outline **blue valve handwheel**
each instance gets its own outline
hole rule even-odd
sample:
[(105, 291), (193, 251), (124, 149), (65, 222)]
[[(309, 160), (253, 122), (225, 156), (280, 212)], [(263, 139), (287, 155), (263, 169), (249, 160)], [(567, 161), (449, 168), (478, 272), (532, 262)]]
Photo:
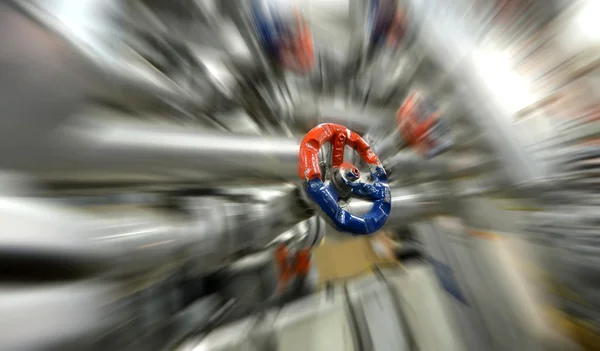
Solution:
[[(378, 158), (372, 151), (370, 147), (360, 136), (343, 126), (335, 124), (321, 124), (309, 131), (302, 141), (299, 152), (299, 175), (304, 182), (307, 196), (315, 203), (330, 222), (338, 230), (358, 235), (372, 234), (381, 228), (386, 222), (391, 210), (391, 196), (386, 173)], [(333, 182), (324, 180), (321, 174), (318, 156), (320, 148), (327, 142), (332, 143), (332, 163), (334, 168), (338, 168), (344, 164), (343, 159), (345, 144), (356, 150), (363, 160), (368, 164), (373, 182), (365, 183), (358, 181), (350, 181), (346, 183), (350, 192), (354, 195), (373, 201), (371, 209), (366, 215), (358, 216), (350, 213), (340, 206), (338, 202), (340, 198), (339, 192)]]

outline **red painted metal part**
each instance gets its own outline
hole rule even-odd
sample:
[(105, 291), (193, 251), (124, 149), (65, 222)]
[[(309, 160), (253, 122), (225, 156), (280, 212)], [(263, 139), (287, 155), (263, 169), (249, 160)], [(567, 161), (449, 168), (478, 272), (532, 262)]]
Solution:
[(433, 126), (440, 114), (435, 113), (427, 117), (425, 121), (421, 122), (419, 121), (420, 117), (415, 110), (420, 102), (418, 96), (415, 94), (411, 94), (406, 100), (399, 109), (396, 114), (397, 124), (402, 137), (405, 142), (412, 147), (420, 151), (427, 149), (433, 146), (431, 142), (427, 137), (428, 132)]
[(360, 175), (360, 171), (352, 164), (348, 162), (343, 162), (338, 166), (343, 170), (347, 170), (350, 171), (357, 179)]
[(307, 275), (309, 273), (311, 265), (311, 251), (307, 249), (303, 249), (305, 250), (301, 250), (296, 254), (295, 271), (297, 275), (303, 276)]
[(304, 249), (298, 250), (295, 254), (291, 254), (287, 246), (285, 244), (277, 247), (274, 254), (275, 261), (278, 273), (278, 288), (281, 293), (286, 288), (290, 280), (297, 276), (305, 276), (310, 272), (311, 262), (311, 249)]
[(348, 145), (356, 151), (366, 163), (374, 165), (380, 164), (378, 158), (372, 151), (367, 142), (363, 140), (360, 136), (347, 128), (340, 125), (327, 123), (318, 125), (308, 132), (302, 141), (300, 146), (299, 157), (299, 174), (300, 178), (307, 181), (317, 177), (321, 180), (321, 174), (319, 166), (318, 154), (321, 146), (327, 142), (331, 142), (333, 146), (333, 162), (334, 166), (339, 166), (343, 163), (344, 145)]
[(338, 132), (333, 136), (332, 147), (332, 167), (339, 167), (344, 161), (344, 151), (347, 137), (345, 133)]
[(281, 245), (275, 249), (274, 255), (276, 266), (277, 266), (278, 280), (280, 286), (286, 286), (288, 282), (292, 276), (292, 272), (289, 268), (288, 260), (289, 258), (289, 251), (286, 245)]
[(299, 13), (296, 10), (294, 14), (295, 19), (297, 36), (291, 41), (283, 40), (282, 61), (283, 66), (298, 73), (307, 73), (313, 70), (315, 62), (315, 57), (313, 43), (312, 33), (307, 23)]
[(388, 35), (386, 40), (386, 44), (390, 47), (394, 47), (398, 46), (404, 37), (406, 32), (407, 24), (407, 19), (405, 14), (403, 10), (398, 10), (396, 13), (388, 31)]

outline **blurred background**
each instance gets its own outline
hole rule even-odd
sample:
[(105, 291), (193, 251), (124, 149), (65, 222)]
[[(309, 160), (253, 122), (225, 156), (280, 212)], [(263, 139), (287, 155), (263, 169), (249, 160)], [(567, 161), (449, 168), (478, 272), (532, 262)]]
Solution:
[[(600, 125), (599, 120), (600, 0), (16, 0), (0, 2), (0, 226), (0, 350), (323, 350), (600, 350)], [(329, 196), (325, 189), (335, 189), (334, 211), (368, 219), (378, 206), (349, 190), (356, 182), (387, 191), (382, 224), (359, 233), (348, 229), (313, 196)], [(343, 164), (330, 136), (315, 147), (307, 133), (321, 123), (337, 123), (360, 135), (377, 155), (388, 180), (379, 183), (365, 154), (342, 145)], [(314, 167), (325, 186), (312, 195), (307, 190), (312, 181), (302, 167)], [(299, 159), (299, 150), (312, 150), (315, 159)]]

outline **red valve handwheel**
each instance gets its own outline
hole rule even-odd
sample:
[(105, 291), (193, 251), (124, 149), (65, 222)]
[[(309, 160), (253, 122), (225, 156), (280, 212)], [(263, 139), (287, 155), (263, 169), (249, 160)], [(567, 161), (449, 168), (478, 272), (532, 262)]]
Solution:
[[(299, 176), (305, 182), (306, 192), (309, 198), (319, 206), (322, 211), (333, 223), (337, 229), (356, 234), (370, 234), (380, 229), (388, 218), (391, 208), (391, 196), (386, 173), (379, 160), (370, 147), (360, 136), (343, 126), (335, 124), (321, 124), (309, 131), (301, 143), (299, 153)], [(321, 173), (318, 156), (321, 148), (328, 141), (332, 146), (332, 168), (350, 172), (347, 177), (341, 177), (344, 184), (353, 195), (367, 198), (374, 202), (370, 212), (363, 216), (359, 217), (349, 213), (338, 204), (339, 194), (334, 184), (324, 179)], [(368, 165), (371, 173), (372, 184), (361, 182), (358, 170), (350, 164), (344, 161), (344, 149), (346, 145), (354, 149)]]
[(337, 124), (325, 123), (317, 126), (307, 133), (301, 144), (299, 156), (300, 160), (299, 175), (303, 180), (308, 181), (316, 176), (321, 177), (321, 172), (319, 166), (318, 154), (321, 147), (327, 142), (332, 142), (332, 159), (334, 167), (341, 165), (344, 155), (344, 146), (347, 145), (356, 150), (363, 160), (370, 165), (379, 165), (380, 163), (377, 157), (372, 151), (369, 145), (357, 134), (345, 127)]

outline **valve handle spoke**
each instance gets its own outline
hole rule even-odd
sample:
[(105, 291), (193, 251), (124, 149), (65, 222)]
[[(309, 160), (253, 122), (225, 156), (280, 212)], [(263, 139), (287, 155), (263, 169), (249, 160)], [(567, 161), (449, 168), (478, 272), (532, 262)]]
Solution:
[(334, 135), (332, 145), (332, 167), (339, 167), (343, 163), (344, 159), (344, 151), (346, 143), (346, 134), (339, 132)]

